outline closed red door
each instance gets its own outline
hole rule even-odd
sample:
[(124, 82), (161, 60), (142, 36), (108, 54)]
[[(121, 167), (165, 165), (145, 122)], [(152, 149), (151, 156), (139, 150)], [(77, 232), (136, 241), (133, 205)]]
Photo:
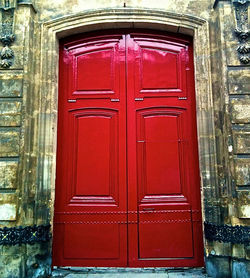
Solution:
[(60, 52), (57, 165), (55, 203), (53, 253), (53, 266), (127, 266), (136, 267), (159, 266), (202, 266), (203, 260), (199, 176), (197, 146), (192, 51), (191, 41), (186, 38), (175, 38), (171, 36), (123, 32), (125, 33), (100, 36), (79, 37), (61, 42)]

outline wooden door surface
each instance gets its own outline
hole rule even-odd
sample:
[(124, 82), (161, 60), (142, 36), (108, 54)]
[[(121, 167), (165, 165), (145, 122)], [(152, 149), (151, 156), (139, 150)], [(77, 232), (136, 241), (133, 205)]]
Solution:
[(177, 38), (172, 36), (127, 32), (119, 34), (95, 35), (64, 40), (60, 46), (57, 165), (55, 203), (53, 249), (53, 266), (127, 266), (134, 267), (199, 266), (203, 265), (203, 254), (201, 220), (199, 175), (197, 141), (192, 44), (190, 38)]

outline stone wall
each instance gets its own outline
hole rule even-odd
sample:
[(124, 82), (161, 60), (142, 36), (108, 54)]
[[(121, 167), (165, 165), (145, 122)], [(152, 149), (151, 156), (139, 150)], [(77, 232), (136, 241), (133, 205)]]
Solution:
[[(54, 193), (57, 110), (57, 71), (58, 43), (56, 36), (61, 37), (90, 30), (110, 28), (111, 20), (113, 28), (151, 28), (189, 34), (194, 36), (199, 145), (204, 217), (206, 231), (205, 248), (207, 272), (213, 277), (246, 277), (249, 270), (250, 250), (246, 237), (240, 235), (249, 235), (250, 217), (249, 187), (250, 183), (250, 78), (249, 63), (249, 47), (240, 31), (249, 28), (246, 9), (248, 1), (240, 3), (236, 1), (190, 0), (161, 0), (157, 1), (145, 0), (53, 0), (1, 0), (1, 37), (7, 32), (15, 34), (15, 40), (6, 45), (2, 38), (0, 77), (0, 237), (0, 277), (45, 277), (50, 274), (51, 255), (51, 241), (44, 225), (52, 224)], [(13, 50), (7, 58), (3, 54), (4, 45)], [(26, 230), (26, 238), (20, 231), (25, 227), (31, 227), (33, 232)], [(211, 235), (211, 226), (219, 232), (217, 238)], [(236, 234), (239, 240), (235, 240), (233, 236), (226, 237), (222, 235)], [(92, 23), (94, 17), (98, 18), (99, 24)], [(159, 18), (165, 15), (167, 24)], [(5, 230), (19, 226), (23, 228)], [(239, 230), (231, 230), (232, 225)], [(11, 238), (17, 239), (15, 243)]]

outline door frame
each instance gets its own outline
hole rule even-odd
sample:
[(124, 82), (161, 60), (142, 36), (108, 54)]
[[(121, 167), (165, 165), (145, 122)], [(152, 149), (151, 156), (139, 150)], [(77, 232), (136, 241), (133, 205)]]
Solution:
[(38, 134), (38, 184), (43, 184), (43, 193), (48, 201), (49, 206), (50, 222), (53, 226), (54, 205), (55, 195), (56, 160), (57, 126), (58, 74), (59, 46), (59, 39), (65, 37), (76, 34), (97, 30), (129, 28), (130, 29), (136, 29), (140, 28), (152, 30), (164, 31), (179, 34), (185, 34), (193, 36), (195, 78), (196, 112), (200, 173), (201, 181), (201, 194), (203, 221), (208, 220), (211, 208), (209, 201), (209, 196), (217, 197), (218, 193), (216, 189), (218, 185), (216, 163), (216, 150), (214, 116), (214, 111), (212, 97), (210, 57), (209, 26), (207, 21), (198, 17), (169, 12), (165, 12), (153, 9), (134, 9), (124, 8), (122, 9), (113, 9), (97, 10), (89, 12), (83, 12), (46, 22), (42, 24), (41, 51), (39, 63), (40, 63), (39, 105)]

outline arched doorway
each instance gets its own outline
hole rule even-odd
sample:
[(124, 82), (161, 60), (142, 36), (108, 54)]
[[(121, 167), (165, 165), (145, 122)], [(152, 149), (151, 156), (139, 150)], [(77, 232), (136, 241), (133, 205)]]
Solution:
[(193, 65), (192, 50), (192, 41), (189, 37), (124, 30), (115, 33), (93, 34), (62, 41), (60, 51), (59, 106), (56, 198), (54, 224), (54, 265), (91, 266), (201, 266), (203, 261), (199, 174)]

